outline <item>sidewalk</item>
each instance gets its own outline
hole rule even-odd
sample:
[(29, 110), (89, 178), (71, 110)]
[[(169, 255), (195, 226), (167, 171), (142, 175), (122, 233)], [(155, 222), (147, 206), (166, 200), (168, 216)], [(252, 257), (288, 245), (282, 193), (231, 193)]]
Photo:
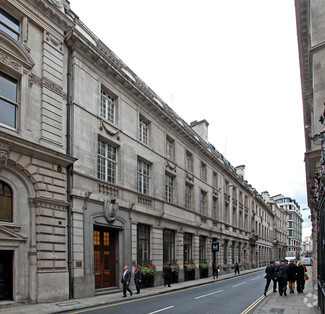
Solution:
[[(0, 302), (0, 313), (10, 313), (14, 314), (27, 313), (39, 314), (40, 313), (63, 313), (69, 311), (77, 311), (85, 308), (124, 301), (122, 292), (80, 299), (75, 299), (59, 302), (36, 304), (24, 304), (24, 305), (6, 301)], [(308, 307), (310, 301), (312, 305), (313, 299), (311, 293), (312, 289), (311, 284), (311, 280), (308, 280), (304, 294), (300, 295), (297, 294), (286, 297), (281, 297), (276, 293), (268, 295), (257, 307), (254, 311), (253, 314), (268, 313), (300, 313), (313, 314), (320, 313)], [(188, 281), (174, 284), (169, 288), (162, 286), (142, 289), (140, 295), (133, 294), (131, 298), (127, 296), (126, 300), (137, 298), (179, 290), (189, 287), (207, 284), (216, 281), (210, 277), (208, 278)], [(250, 270), (242, 271), (239, 276), (266, 269), (264, 267)], [(234, 277), (234, 273), (219, 276), (218, 281)], [(308, 300), (305, 302), (305, 297)], [(263, 291), (261, 291), (262, 296)]]
[(271, 313), (286, 314), (292, 313), (299, 314), (318, 314), (321, 312), (318, 310), (317, 297), (316, 295), (314, 299), (312, 283), (311, 277), (309, 280), (305, 282), (305, 288), (303, 294), (297, 294), (296, 289), (294, 294), (290, 294), (287, 288), (287, 296), (280, 296), (278, 292), (273, 293), (273, 284), (271, 281), (270, 288), (271, 288), (266, 297), (256, 307), (253, 312), (253, 314)]

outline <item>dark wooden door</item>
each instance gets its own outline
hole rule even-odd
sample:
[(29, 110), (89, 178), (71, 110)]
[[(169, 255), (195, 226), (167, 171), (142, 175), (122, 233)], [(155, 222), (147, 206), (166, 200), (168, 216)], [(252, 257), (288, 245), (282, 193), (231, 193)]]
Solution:
[(94, 259), (95, 289), (108, 287), (115, 286), (115, 239), (114, 232), (107, 230), (108, 229), (94, 228)]
[(14, 251), (0, 251), (0, 300), (11, 300), (12, 298), (12, 280), (13, 282), (12, 274), (13, 252)]

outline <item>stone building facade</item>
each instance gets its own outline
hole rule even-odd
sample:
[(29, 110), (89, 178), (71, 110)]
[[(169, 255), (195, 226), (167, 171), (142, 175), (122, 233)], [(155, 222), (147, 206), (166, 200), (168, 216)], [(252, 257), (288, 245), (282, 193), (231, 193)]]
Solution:
[[(156, 266), (153, 285), (162, 285), (163, 264), (179, 264), (180, 270), (174, 280), (183, 281), (208, 275), (199, 266), (203, 264), (218, 263), (221, 272), (231, 272), (236, 261), (244, 269), (265, 265), (274, 257), (275, 213), (252, 186), (245, 181), (244, 166), (234, 167), (208, 142), (208, 123), (205, 119), (188, 124), (179, 116), (81, 22), (75, 13), (70, 10), (68, 1), (26, 0), (7, 0), (2, 2), (0, 14), (2, 25), (0, 54), (1, 101), (0, 134), (0, 185), (2, 189), (0, 217), (0, 251), (2, 265), (10, 275), (0, 286), (0, 298), (18, 301), (42, 302), (92, 296), (100, 292), (119, 287), (123, 265), (147, 264)], [(186, 271), (186, 265), (196, 265), (194, 273)]]
[(325, 183), (324, 179), (325, 141), (324, 124), (325, 118), (324, 111), (325, 97), (324, 78), (325, 73), (324, 69), (325, 51), (324, 47), (325, 37), (324, 19), (325, 17), (325, 7), (323, 1), (311, 0), (295, 0), (298, 44), (299, 52), (303, 109), (305, 132), (305, 160), (308, 206), (310, 208), (312, 227), (312, 242), (313, 246), (312, 250), (313, 266), (313, 286), (318, 297), (319, 308), (322, 313), (325, 311), (325, 203)]

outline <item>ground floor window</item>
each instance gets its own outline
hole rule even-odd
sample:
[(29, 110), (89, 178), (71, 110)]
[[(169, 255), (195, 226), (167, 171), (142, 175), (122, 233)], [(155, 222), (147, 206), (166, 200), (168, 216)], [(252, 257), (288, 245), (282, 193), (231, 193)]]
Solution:
[(151, 262), (149, 262), (150, 256), (150, 227), (147, 225), (142, 224), (138, 224), (137, 229), (137, 263), (140, 264), (147, 264)]
[(192, 263), (192, 235), (188, 233), (184, 233), (184, 262), (185, 264), (190, 263)]
[(173, 230), (165, 229), (164, 228), (163, 235), (163, 262), (164, 264), (169, 263), (171, 263), (175, 262), (175, 233)]

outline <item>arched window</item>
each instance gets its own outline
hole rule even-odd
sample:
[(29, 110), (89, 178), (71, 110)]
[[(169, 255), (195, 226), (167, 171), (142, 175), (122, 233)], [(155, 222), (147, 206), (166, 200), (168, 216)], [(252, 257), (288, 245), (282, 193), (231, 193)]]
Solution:
[(5, 183), (1, 181), (0, 182), (0, 220), (11, 221), (12, 221), (12, 192), (10, 187)]

